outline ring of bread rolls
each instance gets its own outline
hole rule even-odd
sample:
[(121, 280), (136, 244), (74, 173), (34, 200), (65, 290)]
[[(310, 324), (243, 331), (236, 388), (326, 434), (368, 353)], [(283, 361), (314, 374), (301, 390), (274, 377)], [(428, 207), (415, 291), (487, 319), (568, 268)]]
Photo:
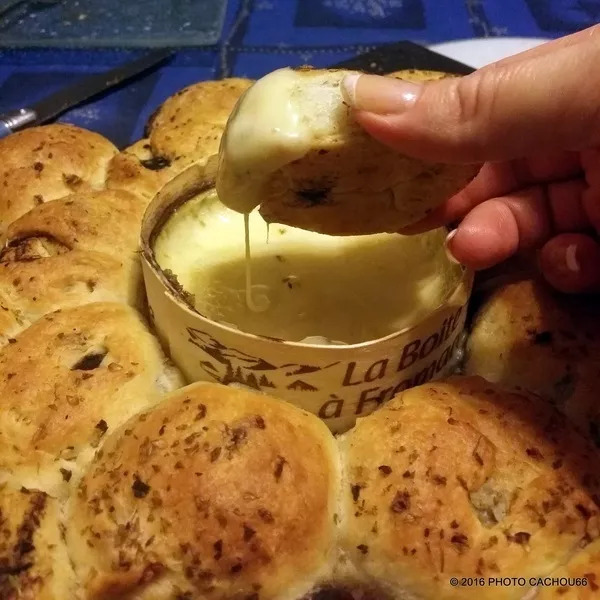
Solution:
[[(483, 373), (509, 387), (533, 387), (541, 396), (510, 390), (477, 377), (457, 377), (407, 390), (336, 439), (319, 419), (273, 397), (217, 384), (199, 383), (186, 386), (159, 346), (143, 314), (137, 246), (142, 212), (156, 191), (192, 161), (204, 163), (216, 151), (232, 106), (251, 82), (244, 80), (199, 83), (165, 102), (149, 125), (147, 137), (118, 155), (110, 142), (76, 127), (55, 125), (15, 134), (0, 143), (5, 168), (0, 203), (0, 231), (6, 244), (0, 252), (0, 598), (8, 600), (289, 600), (596, 600), (600, 581), (600, 553), (598, 451), (592, 444), (595, 409), (596, 321), (591, 305), (554, 296), (537, 283), (522, 283), (494, 293), (481, 310), (473, 328), (466, 371)], [(450, 578), (526, 577), (526, 586), (451, 587)], [(532, 587), (530, 577), (586, 578), (586, 587)], [(357, 212), (341, 225), (339, 233), (355, 232)], [(584, 430), (578, 431), (551, 405), (555, 403)], [(370, 228), (380, 229), (375, 216), (364, 214)], [(301, 167), (314, 175), (316, 161)]]

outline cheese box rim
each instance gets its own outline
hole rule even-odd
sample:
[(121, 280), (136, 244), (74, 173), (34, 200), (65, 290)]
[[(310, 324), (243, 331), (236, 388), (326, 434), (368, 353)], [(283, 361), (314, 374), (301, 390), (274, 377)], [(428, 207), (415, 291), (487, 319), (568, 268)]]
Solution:
[(287, 340), (261, 335), (249, 333), (208, 318), (196, 309), (191, 301), (190, 296), (179, 283), (175, 274), (165, 272), (158, 263), (154, 251), (154, 243), (161, 229), (178, 208), (190, 200), (215, 188), (215, 179), (212, 164), (204, 165), (197, 163), (187, 168), (163, 186), (157, 193), (146, 209), (142, 222), (140, 244), (142, 258), (147, 268), (142, 270), (146, 286), (148, 277), (153, 276), (160, 281), (171, 301), (190, 316), (230, 334), (235, 334), (264, 343), (291, 346), (313, 350), (358, 351), (406, 337), (410, 332), (421, 327), (453, 304), (465, 305), (469, 300), (473, 286), (474, 272), (461, 266), (462, 274), (456, 286), (448, 295), (445, 301), (420, 321), (385, 336), (353, 344), (314, 344)]

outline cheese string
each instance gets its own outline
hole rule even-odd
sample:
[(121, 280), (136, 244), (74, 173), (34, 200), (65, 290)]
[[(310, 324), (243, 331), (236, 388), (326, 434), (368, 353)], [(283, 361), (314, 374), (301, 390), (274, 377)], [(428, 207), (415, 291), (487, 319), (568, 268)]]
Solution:
[(253, 292), (259, 289), (268, 290), (267, 286), (257, 285), (252, 285), (251, 254), (250, 250), (249, 217), (249, 213), (244, 213), (245, 242), (245, 292), (246, 304), (249, 310), (253, 312), (264, 312), (270, 307), (270, 301), (265, 292), (257, 294), (253, 298)]

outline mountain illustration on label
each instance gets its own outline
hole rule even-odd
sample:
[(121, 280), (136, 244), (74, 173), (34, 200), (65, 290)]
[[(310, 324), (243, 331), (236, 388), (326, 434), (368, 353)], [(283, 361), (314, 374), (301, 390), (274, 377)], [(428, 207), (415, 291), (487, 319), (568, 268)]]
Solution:
[(312, 391), (310, 392), (318, 391), (318, 388), (299, 379), (286, 386), (288, 390), (301, 391)]
[[(286, 372), (286, 376), (291, 376), (296, 375), (307, 374), (315, 372), (324, 370), (337, 365), (340, 364), (340, 360), (330, 364), (323, 367), (306, 365), (300, 365), (296, 370)], [(284, 367), (295, 366), (297, 365), (283, 365)]]
[[(281, 365), (275, 365), (264, 359), (226, 346), (205, 332), (194, 328), (187, 327), (188, 341), (209, 356), (212, 360), (202, 360), (198, 363), (205, 373), (213, 379), (226, 385), (236, 383), (259, 390), (264, 388), (277, 389), (276, 383), (266, 375), (265, 371), (271, 371), (283, 378), (296, 377), (301, 374), (308, 375), (339, 365), (339, 361), (328, 364), (323, 367), (293, 363), (288, 363)], [(287, 389), (297, 391), (318, 391), (317, 387), (300, 379), (296, 379), (288, 385)], [(254, 371), (264, 371), (259, 375), (254, 375)]]

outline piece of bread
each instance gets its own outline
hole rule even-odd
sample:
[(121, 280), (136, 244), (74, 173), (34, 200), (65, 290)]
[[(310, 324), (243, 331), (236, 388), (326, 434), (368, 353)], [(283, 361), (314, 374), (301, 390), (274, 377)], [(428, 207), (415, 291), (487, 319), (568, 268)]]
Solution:
[(334, 536), (339, 475), (339, 461), (333, 436), (318, 418), (291, 405), (257, 393), (210, 383), (196, 383), (171, 394), (159, 405), (135, 417), (111, 435), (90, 466), (70, 500), (67, 513), (67, 542), (82, 586), (81, 600), (101, 599), (170, 600), (174, 598), (290, 600), (300, 598), (329, 575), (334, 559)]
[[(146, 134), (150, 141), (152, 155), (157, 158), (167, 159), (171, 162), (189, 159), (193, 162), (207, 158), (217, 153), (222, 133), (232, 109), (243, 92), (250, 87), (252, 81), (241, 78), (228, 78), (217, 81), (204, 81), (188, 86), (166, 100), (157, 110), (148, 122)], [(187, 161), (179, 170), (192, 163)]]
[(2, 160), (0, 167), (0, 236), (10, 223), (37, 205), (77, 192), (103, 188), (109, 161), (117, 152), (116, 147), (99, 134), (66, 124), (54, 124), (24, 130), (0, 140), (0, 153)]
[(5, 262), (0, 258), (0, 303), (5, 313), (14, 313), (18, 322), (16, 327), (11, 324), (12, 319), (0, 320), (0, 345), (6, 344), (6, 338), (14, 337), (15, 333), (30, 325), (43, 315), (59, 309), (79, 306), (95, 302), (121, 302), (134, 305), (139, 301), (139, 287), (136, 282), (133, 286), (123, 263), (103, 253), (73, 250), (65, 254), (49, 255), (45, 257), (12, 260)]
[[(141, 222), (146, 202), (133, 194), (118, 190), (101, 191), (77, 194), (38, 206), (10, 225), (6, 232), (6, 245), (0, 253), (0, 295), (14, 296), (17, 308), (27, 312), (27, 306), (19, 307), (21, 300), (38, 312), (45, 309), (34, 309), (38, 302), (46, 305), (49, 310), (100, 300), (117, 300), (141, 307), (143, 300), (143, 284), (138, 250)], [(44, 299), (39, 298), (40, 285), (49, 285)], [(11, 283), (16, 281), (14, 293), (10, 292)]]
[(189, 86), (165, 101), (152, 116), (146, 128), (146, 138), (138, 141), (114, 157), (109, 164), (106, 184), (108, 188), (124, 190), (135, 194), (149, 202), (162, 187), (166, 183), (192, 164), (197, 163), (204, 164), (217, 154), (222, 134), (231, 111), (240, 96), (251, 84), (250, 80), (235, 78), (216, 81), (205, 81)]
[(403, 69), (386, 74), (386, 76), (410, 81), (432, 81), (457, 76), (452, 74), (438, 71), (411, 69)]
[(149, 202), (162, 187), (166, 183), (187, 166), (181, 161), (171, 162), (168, 158), (153, 156), (149, 140), (145, 138), (133, 144), (114, 157), (109, 164), (106, 183), (107, 188), (123, 190), (135, 194)]
[(98, 192), (81, 193), (43, 204), (30, 211), (8, 227), (6, 235), (6, 247), (3, 251), (3, 257), (24, 252), (21, 248), (25, 242), (34, 239), (42, 239), (45, 246), (49, 244), (57, 249), (57, 253), (72, 249), (81, 249), (97, 251), (124, 259), (136, 254), (139, 247), (139, 233), (146, 204), (136, 196), (127, 192), (118, 190), (103, 190)]
[(156, 339), (148, 331), (135, 311), (122, 304), (98, 303), (46, 315), (15, 338), (0, 352), (0, 480), (48, 492), (54, 496), (63, 494), (77, 479), (80, 469), (92, 455), (105, 436), (134, 414), (158, 402), (162, 393), (175, 389), (181, 384), (178, 374), (167, 362)]
[[(229, 119), (221, 147), (217, 186), (220, 199), (232, 209), (247, 213), (259, 204), (261, 214), (267, 222), (276, 222), (334, 235), (366, 234), (396, 231), (419, 220), (464, 186), (478, 172), (476, 165), (448, 165), (417, 160), (400, 154), (385, 146), (367, 134), (354, 119), (352, 111), (343, 100), (340, 84), (348, 70), (317, 70), (305, 68), (300, 70), (283, 69), (272, 73), (257, 82), (242, 98)], [(441, 76), (411, 70), (403, 76), (408, 79), (426, 79)]]
[(464, 367), (465, 374), (479, 375), (493, 382), (498, 382), (505, 386), (529, 390), (542, 396), (554, 405), (594, 438), (596, 444), (600, 447), (600, 403), (598, 399), (600, 392), (600, 319), (597, 312), (598, 300), (594, 297), (577, 297), (560, 294), (541, 281), (527, 279), (505, 285), (492, 292), (475, 315), (467, 345), (467, 355)]
[(409, 389), (368, 417), (361, 419), (340, 441), (344, 477), (341, 531), (342, 547), (363, 579), (376, 582), (394, 599), (457, 600), (472, 598), (479, 600), (521, 600), (528, 593), (528, 586), (451, 586), (451, 577), (484, 578), (546, 576), (570, 560), (574, 553), (599, 537), (600, 482), (598, 476), (599, 453), (558, 413), (537, 397), (503, 391), (481, 378), (454, 378)]
[(573, 557), (563, 566), (547, 576), (550, 581), (545, 580), (545, 585), (540, 585), (538, 594), (533, 600), (596, 600), (600, 595), (600, 540), (599, 538), (578, 552), (574, 553)]
[(10, 489), (5, 486), (0, 492), (0, 597), (4, 600), (73, 600), (76, 587), (74, 575), (62, 536), (60, 521), (60, 508), (58, 502), (43, 492), (24, 488)]
[(141, 299), (140, 281), (131, 278), (130, 271), (126, 264), (104, 253), (76, 249), (52, 255), (54, 248), (49, 245), (44, 246), (40, 243), (37, 249), (30, 243), (24, 256), (17, 257), (17, 253), (6, 254), (4, 258), (0, 252), (0, 346), (44, 315), (59, 309), (69, 308), (95, 302), (120, 302), (140, 307)]

